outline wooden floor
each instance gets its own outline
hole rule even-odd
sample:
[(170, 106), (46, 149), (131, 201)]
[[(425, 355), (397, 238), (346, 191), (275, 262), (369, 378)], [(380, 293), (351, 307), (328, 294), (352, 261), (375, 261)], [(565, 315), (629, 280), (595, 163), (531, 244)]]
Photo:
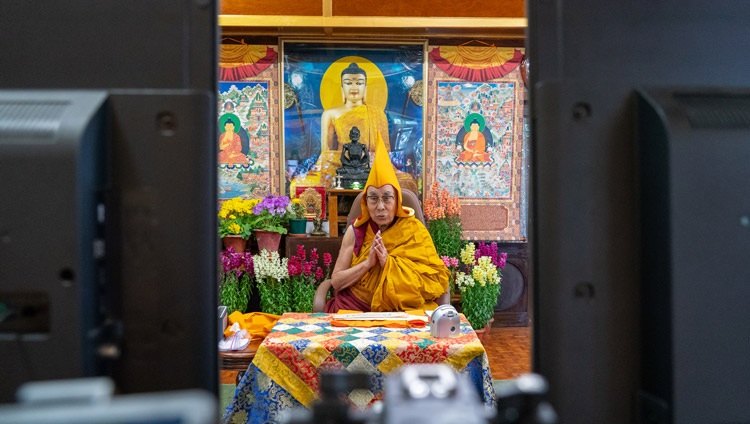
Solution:
[(493, 379), (498, 380), (504, 380), (517, 378), (521, 374), (531, 372), (531, 327), (493, 327), (488, 335), (485, 336), (483, 343), (488, 356)]
[[(483, 341), (488, 356), (493, 379), (498, 380), (514, 379), (520, 375), (531, 371), (531, 327), (493, 327)], [(221, 384), (234, 384), (236, 372), (232, 371), (221, 371)]]

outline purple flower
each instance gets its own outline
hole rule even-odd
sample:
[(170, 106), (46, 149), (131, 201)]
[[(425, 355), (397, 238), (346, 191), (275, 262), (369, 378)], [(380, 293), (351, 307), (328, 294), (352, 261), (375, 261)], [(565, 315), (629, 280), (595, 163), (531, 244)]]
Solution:
[(289, 196), (276, 196), (271, 194), (268, 195), (259, 203), (253, 208), (253, 214), (260, 215), (264, 211), (266, 211), (272, 215), (277, 216), (284, 216), (286, 212), (286, 208), (290, 201)]
[(505, 252), (499, 253), (498, 245), (495, 241), (488, 245), (483, 242), (480, 242), (475, 252), (475, 258), (477, 259), (483, 256), (487, 256), (491, 258), (493, 265), (494, 265), (502, 269), (505, 266), (507, 258), (507, 253)]
[(233, 248), (229, 247), (221, 253), (222, 268), (224, 273), (234, 270), (238, 270), (243, 271), (240, 269), (243, 264), (243, 253), (235, 253)]
[(254, 263), (252, 258), (252, 254), (249, 252), (245, 252), (244, 255), (244, 268), (250, 275), (254, 275)]

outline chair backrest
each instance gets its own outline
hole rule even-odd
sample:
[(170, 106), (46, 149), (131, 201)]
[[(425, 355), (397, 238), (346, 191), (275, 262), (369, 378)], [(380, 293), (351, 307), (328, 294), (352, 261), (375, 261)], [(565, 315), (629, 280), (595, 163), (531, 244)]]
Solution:
[[(402, 189), (402, 205), (411, 208), (415, 210), (415, 217), (425, 224), (425, 221), (421, 203), (417, 194), (410, 190), (406, 189)], [(355, 219), (361, 214), (361, 199), (365, 192), (363, 191), (356, 196), (347, 216), (347, 227), (352, 224)]]

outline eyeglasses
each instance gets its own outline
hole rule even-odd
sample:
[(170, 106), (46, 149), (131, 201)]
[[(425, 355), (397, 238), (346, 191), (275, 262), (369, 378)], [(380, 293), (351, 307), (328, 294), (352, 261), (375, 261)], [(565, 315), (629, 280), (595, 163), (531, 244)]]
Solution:
[(395, 197), (390, 195), (385, 195), (381, 197), (375, 196), (367, 196), (367, 200), (369, 204), (373, 205), (377, 205), (380, 201), (382, 201), (384, 205), (388, 205), (392, 203), (394, 201)]

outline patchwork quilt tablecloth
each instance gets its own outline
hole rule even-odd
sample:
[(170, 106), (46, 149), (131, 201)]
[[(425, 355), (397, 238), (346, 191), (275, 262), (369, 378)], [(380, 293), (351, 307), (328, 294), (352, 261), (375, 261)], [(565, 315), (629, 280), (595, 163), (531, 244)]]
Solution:
[(454, 338), (431, 338), (429, 324), (424, 328), (335, 327), (330, 324), (335, 315), (320, 313), (309, 314), (285, 313), (262, 343), (246, 373), (238, 385), (231, 403), (227, 408), (222, 419), (223, 423), (256, 423), (275, 422), (282, 411), (298, 407), (310, 407), (317, 396), (319, 388), (319, 372), (326, 370), (346, 370), (350, 372), (365, 372), (371, 376), (369, 390), (355, 390), (347, 397), (353, 406), (364, 409), (383, 397), (383, 387), (385, 376), (405, 364), (432, 363), (446, 363), (460, 373), (468, 376), (486, 406), (495, 407), (495, 395), (487, 355), (482, 345), (466, 319), (461, 315), (461, 336)]

